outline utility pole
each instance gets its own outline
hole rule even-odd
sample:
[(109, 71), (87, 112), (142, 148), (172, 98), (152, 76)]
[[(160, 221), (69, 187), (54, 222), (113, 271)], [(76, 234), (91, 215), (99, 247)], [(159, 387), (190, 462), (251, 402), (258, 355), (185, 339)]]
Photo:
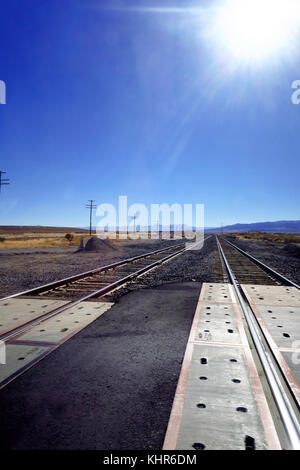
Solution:
[(94, 208), (95, 210), (97, 206), (94, 204), (95, 200), (89, 200), (89, 202), (90, 203), (86, 204), (86, 208), (90, 209), (90, 237), (92, 233), (92, 212)]
[(136, 221), (137, 217), (136, 212), (133, 217), (132, 215), (132, 218), (134, 222), (134, 234), (136, 231)]
[(1, 176), (7, 172), (1, 171), (0, 172), (0, 194), (1, 192), (1, 187), (4, 185), (8, 185), (10, 184), (9, 179), (5, 178), (1, 178), (3, 177)]

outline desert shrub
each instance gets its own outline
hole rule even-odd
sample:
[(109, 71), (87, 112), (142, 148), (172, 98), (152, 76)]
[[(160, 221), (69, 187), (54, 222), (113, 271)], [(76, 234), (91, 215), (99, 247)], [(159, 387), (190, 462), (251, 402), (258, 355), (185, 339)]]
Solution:
[(65, 236), (65, 237), (71, 244), (72, 240), (73, 242), (74, 236), (72, 233), (67, 233)]

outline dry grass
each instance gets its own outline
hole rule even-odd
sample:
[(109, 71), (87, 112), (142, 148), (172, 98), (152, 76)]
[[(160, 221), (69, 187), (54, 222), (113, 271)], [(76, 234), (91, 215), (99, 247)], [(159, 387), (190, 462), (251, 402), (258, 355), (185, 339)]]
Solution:
[[(38, 248), (59, 248), (79, 246), (82, 238), (86, 239), (90, 238), (89, 233), (83, 232), (67, 232), (57, 231), (51, 232), (48, 230), (44, 232), (30, 231), (26, 232), (21, 230), (17, 231), (0, 230), (0, 249), (15, 249)], [(111, 243), (117, 243), (120, 241), (129, 239), (134, 240), (133, 234), (128, 237), (126, 233), (120, 233), (119, 238), (116, 238), (116, 232), (106, 232), (105, 235)], [(137, 239), (148, 240), (148, 232), (137, 232), (136, 232)], [(175, 232), (174, 237), (176, 239), (181, 239), (181, 232)], [(66, 236), (68, 233), (74, 236), (70, 242), (66, 237)], [(152, 234), (152, 238), (158, 238), (158, 234)], [(97, 235), (93, 231), (92, 236)], [(165, 234), (163, 234), (163, 238), (165, 238)]]
[(81, 238), (84, 235), (72, 233), (73, 237), (72, 241), (68, 241), (65, 237), (66, 233), (58, 233), (53, 235), (48, 233), (42, 233), (37, 236), (36, 234), (28, 233), (29, 234), (22, 233), (22, 235), (17, 236), (11, 233), (6, 233), (4, 237), (1, 233), (0, 240), (0, 249), (11, 249), (38, 248), (44, 248), (55, 247), (60, 248), (71, 246), (79, 246)]
[(287, 244), (291, 243), (295, 244), (300, 245), (300, 234), (294, 234), (276, 233), (254, 232), (240, 232), (238, 233), (234, 233), (226, 234), (227, 237), (235, 237), (241, 240), (247, 240), (266, 241), (274, 243)]

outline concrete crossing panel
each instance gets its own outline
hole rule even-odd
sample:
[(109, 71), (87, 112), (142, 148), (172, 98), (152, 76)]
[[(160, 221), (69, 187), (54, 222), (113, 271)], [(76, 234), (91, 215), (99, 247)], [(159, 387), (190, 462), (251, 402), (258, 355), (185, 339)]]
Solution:
[[(107, 302), (83, 302), (47, 320), (43, 321), (5, 342), (6, 354), (6, 364), (0, 364), (0, 388), (3, 388), (8, 383), (31, 367), (67, 340), (98, 318), (114, 304)], [(50, 309), (54, 305), (53, 301), (34, 299), (29, 301), (23, 299), (23, 302), (18, 302), (18, 309), (22, 312), (22, 303), (31, 308), (35, 313), (46, 308), (46, 303)], [(9, 305), (10, 309), (14, 306)], [(26, 318), (30, 317), (25, 314)], [(8, 321), (8, 325), (12, 324)]]
[(213, 450), (280, 449), (280, 445), (251, 353), (244, 328), (241, 311), (230, 284), (214, 284), (204, 283), (201, 292), (188, 343), (174, 400), (164, 444), (164, 450)]

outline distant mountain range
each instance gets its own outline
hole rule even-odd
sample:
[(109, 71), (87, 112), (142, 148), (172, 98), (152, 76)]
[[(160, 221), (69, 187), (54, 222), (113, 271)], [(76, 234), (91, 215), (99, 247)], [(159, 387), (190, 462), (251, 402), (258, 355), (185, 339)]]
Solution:
[(239, 232), (258, 231), (262, 232), (279, 233), (300, 233), (300, 219), (295, 221), (283, 221), (267, 222), (263, 222), (244, 224), (237, 224), (225, 226), (221, 228), (206, 228), (205, 231), (209, 233), (219, 233), (223, 231), (228, 233)]
[[(229, 233), (255, 231), (275, 233), (300, 233), (300, 220), (294, 221), (285, 221), (263, 222), (244, 224), (237, 224), (220, 227), (205, 227), (205, 233), (218, 233), (225, 232)], [(3, 231), (36, 232), (74, 232), (72, 231), (81, 232), (88, 232), (89, 228), (85, 227), (78, 228), (72, 227), (62, 227), (40, 226), (8, 226), (0, 225), (0, 231), (5, 232)], [(181, 225), (171, 225), (171, 227), (159, 225), (159, 231), (178, 231), (182, 230)], [(144, 227), (139, 227), (137, 224), (136, 230), (143, 231), (151, 230), (151, 228), (150, 226)], [(185, 231), (195, 231), (195, 227), (189, 227), (185, 226)], [(157, 226), (152, 227), (153, 231), (157, 230)], [(92, 228), (93, 232), (97, 227), (93, 226)], [(124, 227), (119, 229), (123, 231)]]

